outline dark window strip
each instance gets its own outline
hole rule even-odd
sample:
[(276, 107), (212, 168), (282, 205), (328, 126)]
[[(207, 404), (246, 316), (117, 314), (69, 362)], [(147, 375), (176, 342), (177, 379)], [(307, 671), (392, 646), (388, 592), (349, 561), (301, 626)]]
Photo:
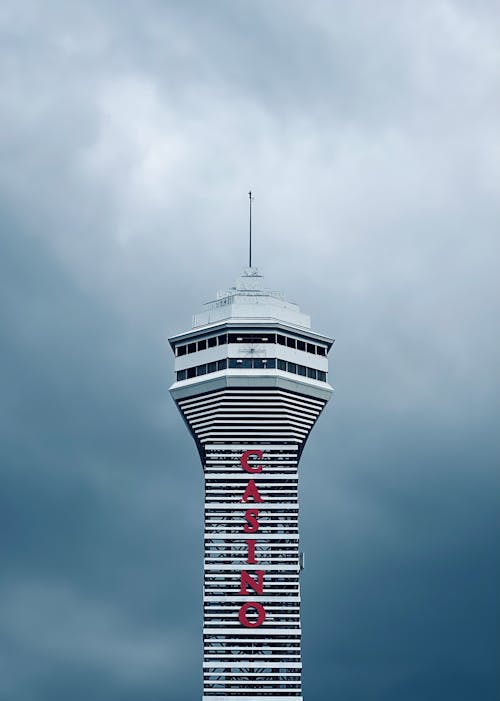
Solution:
[(327, 347), (303, 341), (299, 339), (281, 334), (260, 332), (262, 333), (252, 333), (238, 332), (240, 333), (221, 334), (191, 342), (187, 344), (175, 346), (175, 352), (178, 357), (229, 343), (275, 343), (302, 351), (323, 356), (327, 356)]
[(328, 381), (326, 372), (307, 367), (279, 359), (270, 358), (266, 359), (258, 358), (230, 358), (199, 365), (185, 370), (181, 370), (177, 371), (177, 381), (181, 381), (210, 373), (227, 369), (274, 369), (276, 368), (291, 374), (295, 374), (324, 382)]

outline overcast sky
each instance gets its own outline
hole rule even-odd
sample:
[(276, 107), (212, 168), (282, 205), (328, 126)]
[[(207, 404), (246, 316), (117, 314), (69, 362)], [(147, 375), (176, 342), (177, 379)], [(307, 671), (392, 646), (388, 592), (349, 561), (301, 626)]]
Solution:
[(301, 545), (307, 555), (302, 584), (304, 691), (307, 701), (498, 701), (499, 470), (499, 123), (500, 13), (495, 1), (219, 1), (3, 0), (0, 6), (0, 187), (1, 441), (0, 698), (10, 701), (190, 701), (201, 697), (202, 475), (196, 450), (168, 394), (173, 362), (166, 338), (190, 327), (191, 317), (217, 290), (231, 285), (246, 262), (247, 190), (254, 189), (255, 260), (270, 287), (282, 290), (312, 316), (314, 329), (337, 338), (329, 362), (335, 395), (312, 434), (301, 464)]

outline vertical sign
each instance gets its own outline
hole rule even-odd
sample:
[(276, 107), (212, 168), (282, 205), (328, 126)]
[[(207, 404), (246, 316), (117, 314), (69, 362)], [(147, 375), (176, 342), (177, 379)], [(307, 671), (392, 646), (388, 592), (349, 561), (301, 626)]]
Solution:
[[(242, 625), (249, 628), (260, 627), (267, 616), (264, 607), (259, 601), (246, 601), (241, 607), (239, 613), (239, 620)], [(242, 569), (239, 595), (245, 596), (252, 595), (251, 589), (257, 595), (263, 595), (265, 570), (256, 570), (252, 573)], [(261, 461), (263, 457), (263, 451), (257, 450), (248, 450), (243, 453), (240, 459), (241, 466), (244, 471), (251, 474), (256, 474), (263, 472), (263, 466), (254, 461), (250, 462), (249, 457), (254, 456)], [(245, 512), (245, 522), (243, 529), (246, 534), (251, 534), (259, 532), (259, 510), (255, 508), (248, 508)], [(250, 478), (240, 501), (246, 504), (250, 499), (255, 503), (262, 503), (263, 500), (253, 479)], [(245, 539), (247, 546), (247, 564), (257, 564), (256, 551), (256, 539)], [(249, 612), (253, 612), (252, 618), (247, 617)]]

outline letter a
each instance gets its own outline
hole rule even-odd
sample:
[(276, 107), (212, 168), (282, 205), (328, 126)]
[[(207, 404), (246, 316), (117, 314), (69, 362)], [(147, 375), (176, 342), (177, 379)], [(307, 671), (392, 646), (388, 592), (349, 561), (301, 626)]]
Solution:
[(248, 483), (243, 496), (240, 502), (246, 502), (251, 496), (255, 502), (262, 502), (263, 500), (254, 481), (255, 480), (250, 479)]

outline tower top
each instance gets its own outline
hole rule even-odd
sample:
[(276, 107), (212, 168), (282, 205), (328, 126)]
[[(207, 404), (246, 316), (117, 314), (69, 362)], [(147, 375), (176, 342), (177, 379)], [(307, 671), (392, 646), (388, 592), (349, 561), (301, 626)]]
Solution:
[(301, 312), (299, 306), (286, 300), (283, 292), (264, 288), (264, 279), (256, 267), (249, 267), (244, 269), (233, 287), (218, 292), (215, 299), (206, 303), (202, 312), (193, 316), (193, 328), (214, 324), (226, 320), (260, 320), (270, 322), (275, 321), (305, 329), (311, 329), (311, 323), (309, 315)]

